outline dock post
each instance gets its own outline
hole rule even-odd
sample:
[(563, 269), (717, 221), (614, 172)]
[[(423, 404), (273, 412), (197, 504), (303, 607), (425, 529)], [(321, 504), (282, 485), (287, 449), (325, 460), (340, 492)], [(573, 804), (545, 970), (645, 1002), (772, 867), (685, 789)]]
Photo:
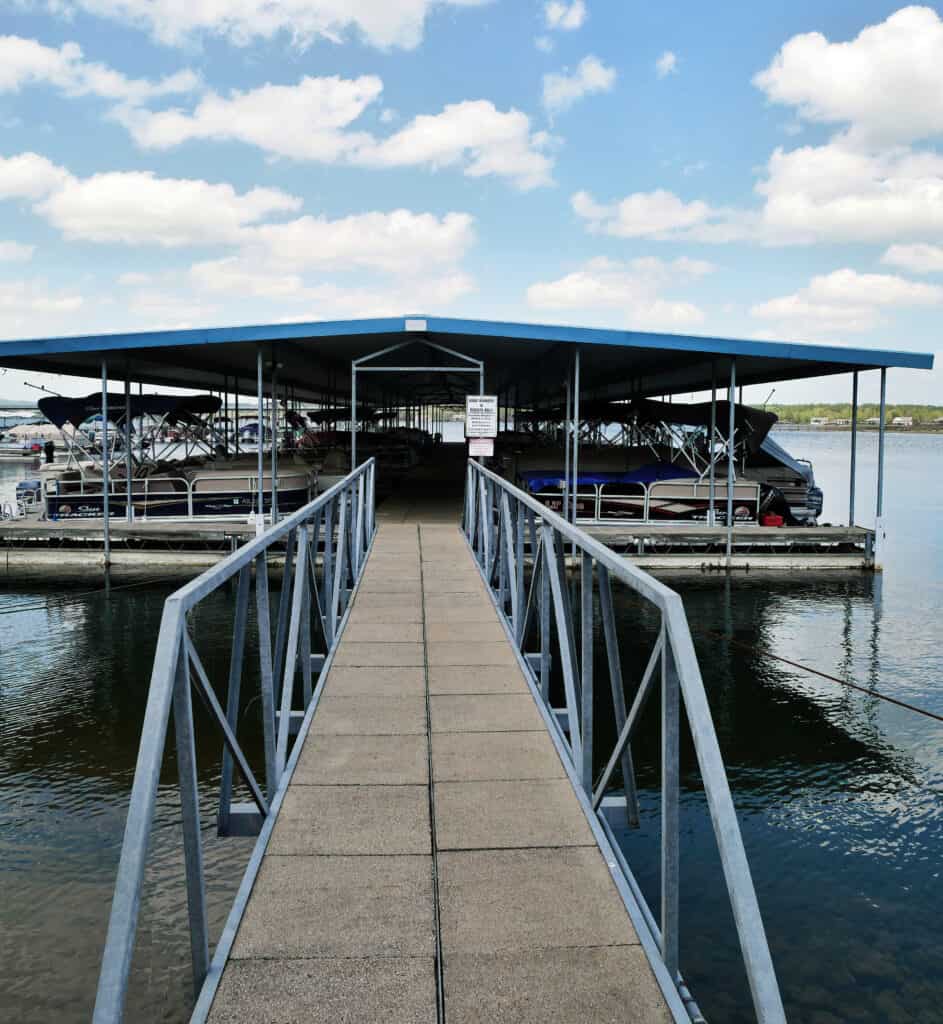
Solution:
[(887, 372), (886, 368), (881, 368), (880, 375), (880, 413), (878, 455), (875, 533), (874, 564), (875, 571), (883, 571), (883, 555), (885, 536), (883, 518), (883, 500), (884, 478), (886, 400), (886, 380)]
[(110, 526), (109, 517), (110, 513), (109, 492), (110, 483), (108, 447), (109, 443), (108, 426), (108, 398), (107, 391), (108, 383), (107, 360), (102, 359), (101, 367), (102, 389), (102, 456), (103, 478), (103, 541), (104, 563), (106, 571), (110, 565)]
[(849, 509), (848, 524), (850, 528), (854, 526), (855, 516), (856, 464), (857, 419), (858, 415), (858, 371), (854, 371), (852, 382), (851, 446), (850, 453)]
[(729, 401), (729, 413), (727, 448), (727, 480), (726, 529), (726, 558), (725, 567), (727, 572), (731, 570), (732, 548), (733, 511), (734, 455), (735, 415), (736, 380), (736, 358), (732, 357), (730, 364)]

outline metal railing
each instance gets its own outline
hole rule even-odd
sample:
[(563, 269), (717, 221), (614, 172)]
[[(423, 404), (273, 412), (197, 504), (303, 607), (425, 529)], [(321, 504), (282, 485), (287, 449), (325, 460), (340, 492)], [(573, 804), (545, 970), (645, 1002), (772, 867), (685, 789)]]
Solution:
[[(252, 473), (222, 472), (195, 475), (191, 477), (175, 477), (161, 476), (132, 478), (131, 502), (133, 520), (147, 521), (149, 515), (159, 519), (187, 520), (204, 518), (196, 509), (194, 501), (219, 499), (240, 495), (253, 509), (257, 506), (258, 476)], [(48, 480), (45, 485), (45, 497), (55, 497), (60, 504), (73, 502), (82, 498), (103, 498), (105, 492), (100, 477), (87, 480), (82, 476), (76, 480)], [(108, 497), (119, 505), (127, 500), (127, 479), (118, 477), (109, 480)], [(174, 504), (186, 501), (186, 515), (161, 516), (160, 505)], [(305, 489), (309, 499), (312, 492), (311, 470), (296, 468), (285, 472), (283, 476), (310, 477)], [(215, 519), (245, 520), (246, 510), (242, 509), (229, 516), (213, 513)], [(121, 518), (126, 514), (124, 509), (112, 513), (113, 518)], [(144, 509), (139, 513), (133, 503), (144, 501)], [(263, 496), (268, 493), (263, 486)]]
[[(218, 823), (220, 834), (261, 830), (260, 843), (267, 839), (268, 827), (284, 796), (297, 746), (290, 741), (303, 715), (312, 710), (321, 689), (313, 687), (313, 673), (322, 676), (333, 654), (353, 589), (361, 574), (375, 530), (375, 464), (371, 459), (297, 512), (261, 534), (167, 598), (162, 615), (96, 998), (94, 1021), (103, 1024), (122, 1020), (169, 716), (173, 710), (182, 816), (185, 867), (194, 986), (198, 996), (211, 969), (217, 983), (235, 930), (229, 923), (210, 963), (191, 690), (196, 688), (223, 737)], [(224, 711), (201, 660), (187, 615), (204, 599), (234, 577), (237, 581), (230, 661)], [(256, 779), (236, 735), (253, 569), (258, 632), (259, 670), (264, 758), (264, 785)], [(284, 570), (273, 639), (269, 594), (268, 556), (276, 544), (284, 554)], [(238, 769), (252, 796), (252, 805), (232, 804), (234, 769)], [(302, 709), (293, 706), (300, 675)], [(261, 859), (253, 854), (247, 874)]]
[[(680, 765), (681, 707), (686, 711), (757, 1019), (764, 1024), (785, 1022), (783, 1006), (717, 738), (681, 596), (472, 459), (467, 468), (463, 530), (496, 605), (528, 671), (532, 687), (541, 700), (566, 767), (593, 825), (599, 825), (641, 913), (635, 919), (643, 944), (661, 960), (693, 1020), (702, 1019), (685, 986), (679, 965)], [(618, 768), (625, 783), (625, 814), (630, 827), (639, 825), (639, 808), (631, 744), (645, 705), (657, 685), (661, 694), (661, 797), (660, 904), (656, 920), (619, 848), (601, 807)], [(613, 594), (614, 581), (628, 588), (660, 613), (660, 628), (631, 703), (627, 708)], [(594, 772), (594, 629), (598, 605), (617, 739), (598, 778)], [(567, 571), (567, 546), (579, 569), (572, 596)], [(562, 695), (562, 707), (551, 703)]]

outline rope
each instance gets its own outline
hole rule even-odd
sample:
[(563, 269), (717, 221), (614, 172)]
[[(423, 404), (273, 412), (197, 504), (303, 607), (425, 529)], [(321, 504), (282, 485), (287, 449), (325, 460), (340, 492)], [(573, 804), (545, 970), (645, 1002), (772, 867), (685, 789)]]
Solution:
[(860, 685), (773, 653), (767, 649), (730, 638), (721, 633), (713, 631), (699, 631), (704, 635), (712, 636), (717, 639), (726, 639), (728, 643), (747, 650), (751, 650), (805, 672), (895, 705), (935, 721), (943, 723), (943, 715), (926, 709), (883, 693), (872, 688)]
[(0, 607), (0, 615), (14, 614), (22, 612), (48, 609), (50, 603), (69, 603), (87, 597), (168, 581), (169, 577), (163, 576), (143, 579), (130, 583), (95, 589), (76, 593), (59, 595), (51, 595), (39, 601), (22, 603)]

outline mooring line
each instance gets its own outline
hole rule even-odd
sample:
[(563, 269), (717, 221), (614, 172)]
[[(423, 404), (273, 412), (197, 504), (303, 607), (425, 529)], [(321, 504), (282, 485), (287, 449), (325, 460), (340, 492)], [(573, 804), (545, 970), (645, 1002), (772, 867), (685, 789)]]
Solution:
[(717, 631), (704, 630), (698, 631), (701, 635), (725, 640), (732, 645), (761, 654), (800, 670), (895, 705), (943, 724), (943, 715), (907, 702), (871, 688), (860, 685), (776, 654), (757, 645), (744, 643)]
[(130, 583), (110, 586), (74, 593), (55, 595), (50, 595), (44, 599), (0, 608), (0, 615), (12, 614), (20, 612), (39, 610), (47, 608), (52, 604), (64, 604), (97, 595), (108, 594), (112, 592), (162, 582), (170, 582), (179, 579), (178, 575), (148, 578)]

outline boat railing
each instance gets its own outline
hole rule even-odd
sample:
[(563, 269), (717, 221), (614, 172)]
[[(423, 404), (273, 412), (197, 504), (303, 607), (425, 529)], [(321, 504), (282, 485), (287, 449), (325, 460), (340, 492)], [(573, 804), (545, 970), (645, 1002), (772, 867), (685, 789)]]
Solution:
[[(679, 594), (541, 504), (533, 497), (471, 459), (467, 465), (463, 529), (558, 748), (657, 975), (675, 986), (693, 1019), (701, 1019), (680, 974), (680, 784), (681, 708), (686, 713), (758, 1022), (785, 1022), (782, 1002), (724, 766), (684, 607)], [(640, 811), (631, 745), (648, 699), (657, 688), (661, 696), (660, 907), (650, 909), (616, 840), (609, 818), (616, 812), (628, 826), (638, 826)], [(648, 659), (635, 659), (624, 674), (614, 599), (614, 588), (622, 586), (647, 606), (646, 622), (656, 612), (658, 627)], [(604, 640), (606, 671), (617, 740), (611, 750), (598, 750), (599, 736), (611, 736), (611, 722), (601, 730), (595, 727), (594, 692), (598, 669), (594, 664), (594, 636)], [(624, 683), (627, 676), (640, 680), (627, 707)], [(578, 572), (567, 574), (567, 550)], [(620, 775), (624, 796), (611, 793)], [(640, 613), (632, 634), (638, 635), (644, 613)]]
[[(197, 1008), (208, 1007), (219, 982), (247, 896), (300, 749), (297, 741), (314, 711), (349, 608), (350, 596), (361, 575), (375, 531), (375, 464), (371, 459), (308, 504), (254, 538), (166, 599), (161, 619), (100, 974), (93, 1019), (100, 1024), (122, 1020), (170, 714), (173, 713), (181, 809), (191, 955)], [(259, 835), (230, 917), (210, 959), (192, 695), (195, 689), (223, 738), (217, 826), (220, 835)], [(237, 582), (228, 676), (216, 682), (200, 656), (199, 617), (192, 614), (202, 601), (230, 581)], [(264, 761), (263, 778), (257, 779), (238, 737), (241, 686), (249, 628), (249, 604), (254, 589)], [(269, 589), (269, 558), (275, 550), (285, 559), (273, 636)], [(234, 769), (238, 771), (251, 797), (251, 803), (233, 804)]]
[[(692, 478), (691, 480), (591, 484), (579, 483), (577, 495), (577, 521), (593, 525), (623, 522), (646, 526), (680, 522), (697, 524), (702, 521), (658, 515), (658, 502), (667, 500), (669, 496), (665, 488), (669, 486), (676, 489), (690, 488), (690, 493), (672, 494), (673, 499), (683, 501), (687, 499), (704, 502), (704, 522), (710, 505), (710, 484)], [(741, 479), (734, 486), (734, 500), (752, 504), (753, 514), (736, 521), (736, 525), (755, 524), (758, 520), (760, 500), (760, 485)], [(554, 490), (542, 489), (532, 493), (540, 502), (552, 508), (564, 500), (564, 490), (559, 488)], [(726, 516), (726, 486), (719, 486), (715, 490), (714, 505), (717, 524), (721, 526)], [(638, 515), (621, 515), (611, 510), (611, 504), (620, 502), (633, 504), (638, 511)], [(592, 513), (586, 516), (582, 510), (588, 504)]]
[[(257, 497), (258, 493), (258, 475), (248, 472), (225, 471), (182, 477), (156, 476), (131, 477), (132, 518), (144, 520), (148, 518), (146, 503), (151, 500), (186, 500), (187, 508), (186, 519), (199, 518), (195, 511), (194, 496), (208, 497), (212, 495), (237, 492)], [(82, 475), (74, 480), (48, 480), (45, 485), (45, 493), (63, 500), (73, 497), (102, 499), (105, 493), (101, 477), (89, 478)], [(108, 489), (109, 498), (119, 503), (127, 500), (127, 477), (110, 478)], [(140, 514), (133, 503), (143, 501), (146, 505)], [(301, 476), (304, 472), (300, 469), (288, 474)], [(271, 478), (267, 471), (262, 490)], [(209, 483), (216, 485), (213, 490), (203, 487)], [(230, 486), (219, 488), (222, 482)], [(306, 489), (310, 498), (311, 486)], [(239, 517), (245, 517), (241, 511)]]

